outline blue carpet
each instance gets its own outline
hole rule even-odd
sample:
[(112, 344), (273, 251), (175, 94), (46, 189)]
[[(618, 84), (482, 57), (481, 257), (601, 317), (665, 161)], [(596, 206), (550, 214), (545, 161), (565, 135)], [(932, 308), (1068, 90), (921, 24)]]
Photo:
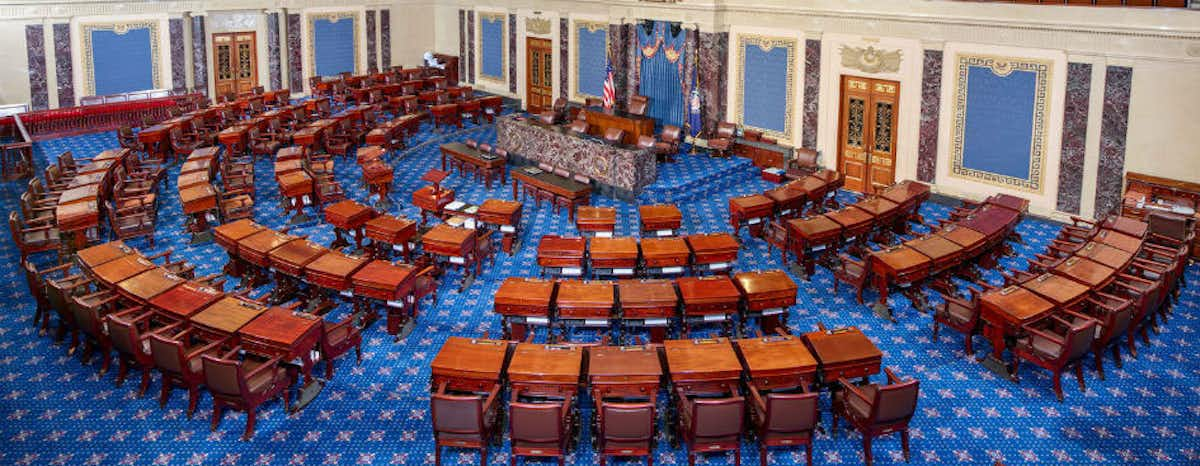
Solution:
[[(295, 415), (286, 415), (278, 401), (263, 407), (254, 439), (238, 442), (246, 415), (228, 412), (216, 433), (208, 430), (212, 398), (203, 393), (196, 419), (185, 419), (186, 395), (177, 389), (164, 410), (153, 397), (136, 398), (136, 382), (115, 387), (113, 373), (99, 378), (95, 360), (88, 368), (28, 325), (34, 310), (17, 265), (19, 257), (9, 241), (0, 241), (0, 273), (7, 281), (8, 304), (0, 314), (0, 464), (432, 464), (432, 435), (429, 427), (428, 366), (447, 336), (500, 335), (490, 298), (504, 277), (534, 275), (536, 240), (545, 234), (575, 234), (565, 214), (555, 215), (549, 207), (534, 209), (531, 202), (525, 206), (523, 247), (513, 258), (503, 253), (472, 287), (458, 294), (456, 271), (445, 277), (436, 305), (426, 302), (414, 334), (395, 344), (378, 324), (367, 331), (362, 365), (340, 359), (335, 377), (313, 403)], [(1196, 289), (1186, 289), (1172, 320), (1122, 370), (1108, 365), (1108, 381), (1099, 381), (1088, 363), (1086, 393), (1079, 393), (1072, 379), (1065, 379), (1066, 402), (1055, 402), (1048, 373), (1024, 364), (1019, 385), (997, 378), (961, 352), (961, 336), (947, 330), (937, 343), (930, 339), (930, 317), (915, 311), (904, 297), (891, 298), (898, 323), (879, 321), (845, 289), (834, 295), (830, 271), (819, 267), (811, 282), (802, 282), (791, 322), (794, 333), (814, 329), (818, 320), (828, 326), (858, 325), (884, 350), (884, 364), (901, 375), (922, 380), (918, 413), (912, 423), (912, 464), (937, 463), (982, 464), (1102, 464), (1131, 463), (1200, 464), (1200, 373), (1193, 326), (1199, 314)], [(662, 167), (659, 181), (642, 193), (640, 202), (681, 202), (685, 233), (729, 231), (726, 199), (769, 188), (744, 159), (720, 160), (681, 155), (678, 163)], [(450, 140), (495, 140), (493, 127), (472, 125), (453, 133), (433, 133), (427, 126), (407, 151), (390, 154), (397, 173), (393, 212), (415, 218), (419, 211), (409, 204), (410, 193), (423, 185), (419, 175), (439, 164), (438, 144)], [(161, 203), (156, 248), (134, 241), (146, 254), (170, 248), (197, 265), (199, 275), (218, 272), (227, 256), (213, 243), (189, 247), (175, 187), (176, 165), (160, 190)], [(826, 432), (815, 439), (815, 464), (861, 464), (859, 436), (842, 430), (833, 438)], [(256, 220), (277, 229), (285, 224), (269, 160), (257, 163)], [(38, 142), (35, 155), (44, 161), (67, 149), (84, 158), (117, 144), (114, 133), (105, 133)], [(737, 270), (776, 268), (781, 265), (763, 241), (745, 237)], [(1058, 225), (1027, 219), (1018, 228), (1028, 244), (1016, 246), (1021, 256), (1030, 257), (1057, 233)], [(463, 201), (510, 197), (509, 185), (490, 189), (455, 174), (446, 181)], [(584, 402), (581, 439), (567, 461), (574, 466), (598, 463), (588, 442), (591, 402)], [(619, 207), (618, 235), (637, 235), (637, 205), (597, 197), (595, 204)], [(339, 160), (336, 172), (350, 198), (367, 202), (357, 166)], [(875, 441), (877, 464), (903, 464), (898, 436)], [(332, 228), (316, 220), (293, 230), (326, 245), (333, 239)], [(660, 440), (655, 458), (657, 464), (686, 464), (686, 455)], [(14, 210), (24, 182), (1, 183), (4, 209)], [(784, 450), (771, 452), (771, 464), (802, 463), (804, 454)], [(446, 464), (478, 464), (476, 454), (447, 449)], [(930, 220), (945, 217), (949, 207), (928, 202), (921, 212)], [(507, 440), (490, 455), (491, 464), (508, 464)], [(702, 457), (702, 464), (732, 464), (732, 455)], [(747, 464), (757, 461), (755, 444), (744, 444)], [(822, 400), (823, 424), (829, 426), (829, 400)], [(1200, 269), (1189, 268), (1191, 284), (1200, 282)], [(1005, 265), (1024, 269), (1023, 261), (1004, 259)], [(54, 259), (43, 254), (35, 259), (44, 264)], [(159, 388), (157, 373), (149, 393)], [(988, 349), (980, 338), (977, 350)], [(345, 315), (341, 308), (329, 318)]]

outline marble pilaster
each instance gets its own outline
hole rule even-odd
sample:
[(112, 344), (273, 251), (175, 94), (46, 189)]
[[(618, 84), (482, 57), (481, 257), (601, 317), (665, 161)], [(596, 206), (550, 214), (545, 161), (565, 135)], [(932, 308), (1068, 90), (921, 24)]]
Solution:
[(1128, 116), (1133, 68), (1123, 66), (1108, 66), (1106, 70), (1104, 102), (1102, 118), (1099, 161), (1096, 188), (1095, 215), (1100, 217), (1111, 213), (1120, 206), (1123, 191), (1124, 165), (1128, 124)]
[(1066, 82), (1065, 104), (1058, 188), (1056, 209), (1062, 212), (1076, 214), (1080, 212), (1089, 110), (1092, 65), (1087, 63), (1068, 63)]
[(931, 183), (935, 182), (936, 174), (941, 85), (943, 66), (943, 50), (925, 50), (921, 94), (921, 109), (918, 142), (918, 154), (917, 179), (922, 182)]

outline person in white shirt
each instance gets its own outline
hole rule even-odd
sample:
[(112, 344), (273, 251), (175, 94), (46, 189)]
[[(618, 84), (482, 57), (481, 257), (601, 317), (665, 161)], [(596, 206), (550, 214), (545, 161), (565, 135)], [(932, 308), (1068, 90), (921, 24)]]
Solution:
[(445, 65), (439, 62), (430, 51), (424, 52), (424, 60), (425, 66), (440, 69), (444, 69)]

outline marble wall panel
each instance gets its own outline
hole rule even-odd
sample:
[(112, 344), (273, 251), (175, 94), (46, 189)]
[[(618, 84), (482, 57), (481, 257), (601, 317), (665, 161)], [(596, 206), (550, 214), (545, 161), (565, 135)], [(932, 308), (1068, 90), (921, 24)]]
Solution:
[(30, 105), (33, 110), (47, 109), (49, 102), (48, 95), (47, 70), (44, 39), (44, 27), (39, 24), (25, 26), (28, 66), (28, 75), (31, 97)]
[(267, 14), (267, 38), (268, 60), (269, 88), (273, 90), (282, 88), (282, 71), (281, 64), (282, 60), (280, 43), (279, 12), (271, 12)]
[(288, 54), (289, 86), (293, 92), (298, 92), (304, 88), (304, 80), (301, 57), (301, 18), (300, 14), (289, 13), (287, 16), (287, 40)]
[(192, 16), (192, 21), (193, 85), (196, 91), (206, 95), (208, 94), (207, 40), (205, 32), (205, 16)]
[(1066, 82), (1065, 107), (1056, 210), (1076, 214), (1080, 213), (1083, 178), (1083, 171), (1088, 120), (1092, 65), (1087, 63), (1068, 63)]
[(392, 67), (391, 54), (390, 25), (390, 10), (384, 9), (380, 11), (379, 25), (380, 31), (380, 56), (381, 68), (386, 69)]
[(516, 42), (516, 14), (509, 13), (508, 18), (508, 39), (509, 43), (508, 50), (508, 56), (509, 60), (508, 69), (509, 92), (515, 94), (517, 90), (516, 65), (517, 57)]
[(467, 39), (468, 55), (467, 59), (468, 65), (468, 79), (472, 84), (475, 83), (475, 14), (473, 10), (469, 10), (467, 13)]
[(1124, 166), (1128, 120), (1129, 103), (1133, 68), (1121, 66), (1108, 66), (1106, 70), (1104, 104), (1102, 118), (1099, 161), (1096, 192), (1095, 213), (1097, 217), (1111, 213), (1120, 206), (1123, 190)]
[(806, 39), (805, 60), (804, 97), (802, 123), (801, 146), (807, 148), (816, 148), (818, 120), (821, 61), (821, 40)]
[(459, 14), (459, 75), (461, 80), (466, 80), (467, 76), (467, 56), (466, 52), (467, 38), (465, 18), (466, 14), (465, 10), (460, 9)]
[(719, 122), (724, 121), (726, 113), (726, 98), (727, 80), (726, 65), (728, 57), (728, 45), (729, 37), (728, 32), (719, 32), (715, 33), (699, 32), (698, 68), (698, 85), (700, 92), (703, 109), (703, 134), (713, 133)]
[(917, 177), (919, 181), (930, 183), (935, 182), (936, 174), (941, 85), (943, 62), (943, 50), (924, 50), (924, 58), (921, 97), (921, 109), (918, 142), (918, 158)]
[(560, 50), (559, 97), (566, 99), (568, 98), (569, 76), (573, 72), (570, 68), (568, 56), (570, 47), (569, 40), (570, 36), (569, 29), (569, 18), (560, 18), (559, 45)]
[(368, 72), (378, 72), (377, 53), (376, 28), (376, 12), (373, 10), (366, 10), (366, 43), (367, 65)]
[[(75, 105), (75, 94), (73, 78), (73, 67), (71, 53), (71, 32), (69, 23), (53, 24), (54, 45), (55, 49), (58, 107), (68, 107)], [(171, 19), (172, 37), (171, 47), (173, 81), (177, 82), (176, 89), (182, 89), (183, 71), (183, 64), (176, 66), (174, 60), (176, 59), (175, 24), (182, 20)], [(182, 38), (180, 38), (178, 55), (178, 59), (182, 61)], [(181, 24), (179, 35), (183, 34)], [(176, 71), (179, 71), (176, 80)]]

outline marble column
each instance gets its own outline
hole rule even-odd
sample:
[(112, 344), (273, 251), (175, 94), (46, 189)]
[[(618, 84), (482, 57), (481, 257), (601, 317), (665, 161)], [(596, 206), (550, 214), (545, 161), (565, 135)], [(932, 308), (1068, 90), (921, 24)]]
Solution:
[(459, 40), (459, 72), (460, 80), (464, 81), (468, 81), (467, 72), (467, 60), (466, 49), (467, 43), (466, 22), (465, 20), (466, 14), (465, 10), (458, 10)]
[(378, 71), (377, 59), (376, 36), (376, 12), (373, 10), (366, 10), (366, 37), (367, 70), (372, 73)]
[(1056, 210), (1076, 214), (1080, 213), (1087, 129), (1088, 123), (1092, 65), (1087, 63), (1068, 63), (1066, 83), (1065, 106)]
[(509, 92), (514, 94), (517, 92), (516, 65), (517, 58), (516, 21), (516, 14), (510, 13), (508, 16), (508, 40), (509, 44), (508, 49), (508, 56), (509, 60), (508, 69), (508, 80)]
[(186, 74), (185, 41), (183, 23), (183, 18), (170, 18), (168, 23), (169, 27), (169, 41), (170, 49), (172, 89), (176, 91), (182, 91), (186, 89)]
[(205, 26), (205, 16), (192, 16), (193, 72), (193, 84), (196, 91), (208, 96), (208, 79), (207, 56)]
[[(58, 107), (69, 107), (75, 105), (75, 93), (73, 79), (73, 66), (71, 56), (71, 33), (69, 23), (53, 24), (56, 70)], [(172, 58), (174, 61), (174, 48), (172, 48)]]
[(467, 10), (467, 22), (466, 26), (467, 34), (467, 44), (468, 54), (467, 58), (468, 70), (468, 79), (470, 83), (475, 84), (475, 14), (473, 10)]
[(31, 98), (30, 102), (32, 110), (40, 110), (48, 108), (49, 101), (45, 50), (44, 27), (40, 24), (32, 24), (25, 27), (28, 64), (28, 77)]
[(801, 144), (805, 148), (815, 149), (817, 144), (820, 79), (821, 75), (821, 41), (813, 39), (806, 40), (805, 57), (804, 95)]
[(382, 69), (387, 69), (392, 66), (391, 55), (390, 24), (390, 10), (384, 9), (380, 11), (379, 25), (380, 33), (380, 60)]
[(1109, 214), (1119, 207), (1123, 193), (1123, 184), (1129, 104), (1133, 68), (1121, 66), (1108, 66), (1106, 70), (1104, 104), (1102, 118), (1099, 161), (1095, 203), (1095, 215), (1099, 217)]
[(637, 31), (637, 25), (633, 24), (622, 25), (625, 46), (627, 53), (626, 64), (625, 68), (627, 75), (624, 92), (618, 93), (618, 108), (627, 108), (627, 103), (632, 96), (639, 94), (640, 80), (640, 71), (641, 53), (638, 40)]
[(935, 182), (936, 174), (938, 136), (940, 107), (941, 82), (943, 73), (943, 50), (925, 50), (921, 94), (921, 108), (918, 145), (918, 155), (917, 180), (931, 184)]
[(709, 134), (713, 132), (719, 123), (725, 120), (727, 83), (726, 66), (728, 55), (729, 36), (727, 32), (717, 32), (711, 33), (699, 32), (698, 68), (697, 79), (702, 103), (703, 129), (703, 134)]
[(304, 87), (304, 80), (301, 55), (301, 14), (289, 13), (287, 16), (287, 31), (288, 64), (290, 87), (292, 92), (301, 92)]
[(277, 90), (283, 88), (281, 62), (282, 62), (280, 42), (279, 18), (280, 14), (277, 12), (270, 12), (266, 14), (267, 28), (267, 34), (268, 62), (270, 89)]
[(607, 36), (609, 44), (609, 49), (608, 54), (610, 58), (614, 78), (615, 98), (618, 102), (623, 100), (624, 91), (626, 88), (627, 77), (625, 71), (628, 54), (626, 52), (624, 29), (623, 25), (609, 25)]
[(568, 59), (570, 46), (569, 41), (570, 36), (569, 31), (569, 19), (564, 16), (560, 18), (559, 53), (560, 64), (559, 85), (559, 97), (569, 99), (568, 93), (569, 91), (569, 76), (576, 70), (571, 70)]

